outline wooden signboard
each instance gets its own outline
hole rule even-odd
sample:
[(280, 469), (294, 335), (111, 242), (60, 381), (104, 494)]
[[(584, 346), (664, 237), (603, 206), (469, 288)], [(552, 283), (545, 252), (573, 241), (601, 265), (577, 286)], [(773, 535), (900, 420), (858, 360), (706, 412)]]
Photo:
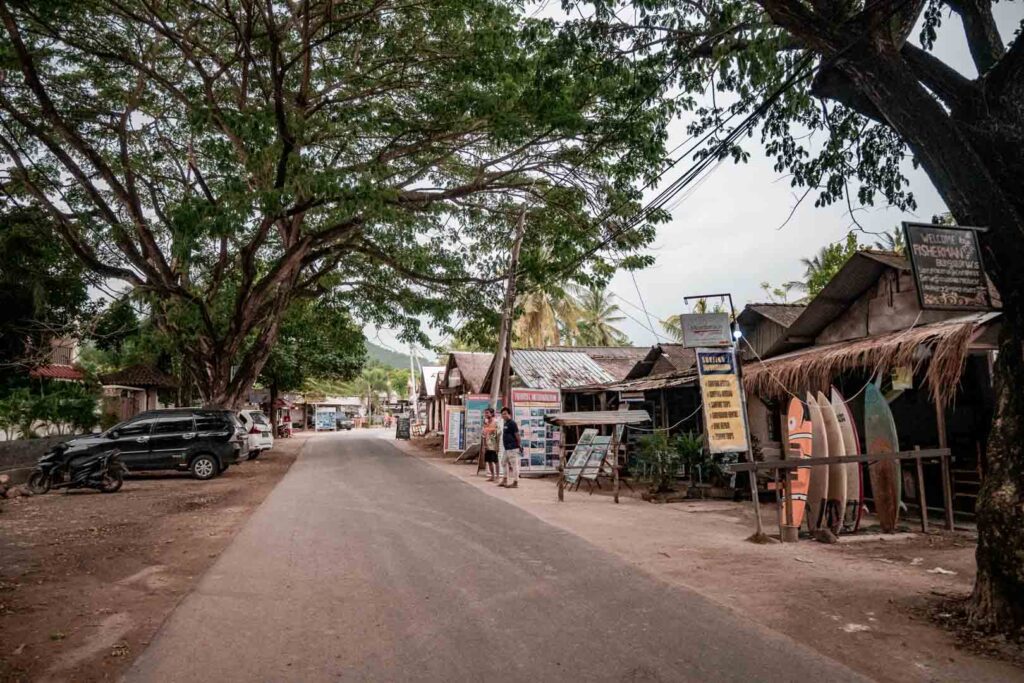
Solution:
[(749, 450), (748, 432), (744, 413), (743, 398), (737, 374), (737, 365), (734, 349), (701, 348), (696, 351), (698, 369), (709, 450), (713, 454), (744, 452)]
[(991, 310), (991, 303), (977, 236), (977, 229), (904, 222), (907, 247), (913, 268), (919, 301), (922, 309), (958, 310)]

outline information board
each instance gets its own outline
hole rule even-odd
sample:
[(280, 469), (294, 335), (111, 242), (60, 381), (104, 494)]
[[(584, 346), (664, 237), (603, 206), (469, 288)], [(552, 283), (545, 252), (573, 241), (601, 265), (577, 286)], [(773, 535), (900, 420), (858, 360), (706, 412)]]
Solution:
[(315, 413), (315, 431), (332, 431), (336, 429), (336, 412), (335, 408), (321, 408), (317, 407)]
[(683, 338), (683, 345), (688, 348), (720, 346), (728, 347), (733, 343), (730, 316), (726, 313), (684, 314), (680, 314), (680, 320)]
[(519, 426), (523, 452), (520, 462), (520, 472), (557, 472), (561, 432), (558, 427), (545, 423), (544, 416), (561, 410), (560, 392), (556, 389), (540, 389), (512, 388), (512, 400), (513, 418)]
[(461, 451), (465, 448), (463, 439), (464, 435), (464, 406), (445, 406), (444, 438), (443, 441), (445, 451)]
[(907, 247), (911, 260), (921, 309), (964, 310), (988, 310), (992, 308), (977, 236), (976, 229), (913, 223), (904, 223)]
[(710, 452), (714, 454), (749, 451), (749, 441), (743, 407), (743, 399), (737, 376), (735, 352), (731, 349), (701, 348), (696, 351), (706, 429)]
[(588, 428), (583, 431), (578, 442), (575, 446), (573, 451), (567, 461), (565, 469), (565, 480), (571, 483), (575, 483), (578, 479), (584, 467), (589, 459), (592, 443), (597, 434), (597, 430), (593, 428)]
[[(483, 417), (484, 410), (489, 406), (490, 396), (485, 394), (470, 394), (466, 396), (465, 415), (464, 421), (465, 437), (464, 444), (468, 447), (479, 443), (482, 435)], [(497, 404), (496, 413), (500, 416), (501, 404), (500, 398)]]

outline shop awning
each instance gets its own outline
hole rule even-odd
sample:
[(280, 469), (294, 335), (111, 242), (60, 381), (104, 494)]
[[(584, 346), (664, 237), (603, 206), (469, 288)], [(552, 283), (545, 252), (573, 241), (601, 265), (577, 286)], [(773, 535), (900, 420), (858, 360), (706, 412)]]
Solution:
[(552, 413), (545, 416), (544, 420), (549, 423), (560, 426), (614, 425), (621, 425), (640, 424), (652, 420), (646, 410), (626, 410), (624, 411), (588, 411)]
[(810, 347), (764, 360), (757, 359), (743, 364), (743, 377), (745, 388), (756, 395), (769, 399), (782, 398), (789, 394), (800, 395), (809, 390), (825, 390), (843, 372), (868, 370), (871, 374), (884, 373), (901, 366), (911, 366), (915, 372), (927, 363), (925, 378), (936, 403), (943, 403), (955, 393), (972, 343), (988, 325), (997, 319), (999, 312), (964, 315), (943, 321), (843, 342)]

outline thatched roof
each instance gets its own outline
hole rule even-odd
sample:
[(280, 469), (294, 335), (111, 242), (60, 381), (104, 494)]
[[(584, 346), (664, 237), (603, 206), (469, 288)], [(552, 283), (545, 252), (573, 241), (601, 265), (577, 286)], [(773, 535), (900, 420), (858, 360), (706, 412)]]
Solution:
[(461, 381), (467, 393), (478, 393), (481, 389), (485, 377), (491, 364), (494, 354), (487, 352), (451, 352), (447, 369), (457, 368), (461, 376)]
[(838, 375), (848, 371), (867, 370), (872, 374), (885, 373), (898, 366), (911, 365), (915, 371), (927, 365), (925, 379), (936, 402), (944, 403), (955, 394), (972, 340), (981, 329), (998, 317), (998, 312), (969, 315), (860, 339), (807, 348), (761, 361), (756, 360), (744, 366), (744, 383), (747, 390), (761, 397), (776, 399), (791, 393), (799, 396), (809, 390), (826, 390)]
[(789, 327), (802, 314), (807, 305), (802, 304), (763, 303), (751, 303), (746, 305), (744, 312), (748, 310), (753, 312), (784, 327)]

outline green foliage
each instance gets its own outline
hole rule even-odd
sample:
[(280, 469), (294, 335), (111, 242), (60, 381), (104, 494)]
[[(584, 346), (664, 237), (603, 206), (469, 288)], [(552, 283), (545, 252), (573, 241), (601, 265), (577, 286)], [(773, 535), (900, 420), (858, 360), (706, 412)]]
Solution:
[(680, 460), (686, 467), (687, 472), (691, 480), (696, 483), (709, 483), (718, 484), (729, 477), (722, 466), (710, 452), (705, 449), (703, 439), (700, 435), (691, 433), (677, 435), (674, 439), (674, 448)]
[(9, 204), (0, 213), (0, 385), (26, 383), (28, 366), (43, 360), (42, 353), (48, 349), (51, 336), (74, 336), (78, 334), (81, 322), (89, 316), (93, 308), (89, 301), (87, 286), (82, 267), (58, 237), (50, 219), (42, 212)]
[[(401, 340), (429, 345), (421, 326), (431, 323), (450, 335), (460, 320), (480, 318), (500, 299), (500, 284), (520, 206), (530, 208), (521, 277), (523, 292), (553, 280), (606, 281), (619, 265), (642, 265), (635, 252), (653, 240), (654, 225), (667, 217), (658, 211), (632, 230), (618, 229), (641, 207), (640, 183), (653, 180), (663, 162), (667, 124), (677, 109), (656, 69), (662, 60), (621, 55), (618, 36), (562, 29), (556, 22), (527, 16), (519, 4), (500, 0), (444, 0), (423, 4), (385, 0), (350, 13), (332, 3), (220, 3), (178, 0), (154, 3), (83, 0), (42, 13), (23, 3), (8, 3), (0, 103), (6, 125), (0, 156), (7, 191), (60, 212), (68, 223), (64, 235), (96, 272), (134, 285), (155, 326), (192, 354), (182, 357), (207, 402), (235, 401), (256, 377), (292, 299), (336, 295), (354, 320), (401, 330)], [(53, 138), (60, 152), (41, 143), (46, 131), (73, 130)]]
[(261, 383), (268, 386), (275, 385), (278, 391), (298, 390), (310, 378), (325, 380), (345, 380), (354, 377), (364, 363), (366, 355), (362, 332), (342, 305), (335, 300), (325, 298), (317, 301), (299, 300), (293, 303), (282, 321), (278, 336), (260, 376)]
[(657, 431), (640, 437), (638, 441), (639, 448), (637, 453), (638, 461), (645, 466), (652, 476), (652, 492), (659, 493), (674, 491), (678, 474), (683, 461), (679, 452), (671, 447), (667, 434), (663, 431)]
[(834, 276), (859, 249), (856, 235), (852, 232), (847, 235), (845, 241), (826, 245), (814, 257), (801, 259), (805, 269), (803, 287), (810, 297), (817, 295), (828, 283)]
[(44, 384), (39, 392), (26, 388), (14, 389), (0, 400), (0, 427), (9, 437), (32, 438), (37, 437), (36, 429), (42, 426), (49, 426), (60, 434), (70, 431), (77, 433), (90, 431), (99, 421), (98, 400), (99, 394), (98, 387), (69, 382), (53, 382)]

